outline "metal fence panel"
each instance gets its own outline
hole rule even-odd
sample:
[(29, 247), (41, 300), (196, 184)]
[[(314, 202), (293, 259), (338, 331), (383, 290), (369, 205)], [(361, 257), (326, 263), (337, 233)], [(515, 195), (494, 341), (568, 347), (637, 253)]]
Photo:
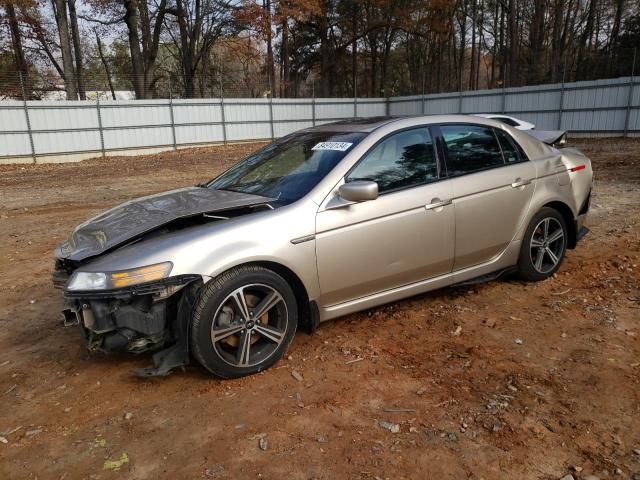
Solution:
[(56, 154), (80, 151), (100, 151), (101, 147), (99, 134), (98, 130), (89, 131), (85, 130), (79, 131), (63, 131), (57, 132), (53, 131), (33, 133), (34, 150), (40, 154)]
[(103, 127), (107, 128), (112, 127), (137, 127), (155, 125), (165, 125), (171, 123), (167, 100), (149, 101), (145, 101), (141, 104), (133, 101), (124, 103), (115, 101), (104, 102), (100, 104)]
[(170, 126), (166, 127), (157, 127), (126, 128), (111, 129), (103, 131), (104, 139), (105, 149), (150, 148), (158, 146), (167, 146), (172, 144), (172, 131)]
[(386, 115), (385, 98), (371, 98), (369, 99), (356, 99), (357, 107), (357, 113), (359, 117), (371, 117), (382, 116)]
[(9, 134), (0, 134), (0, 157), (12, 158), (16, 157), (29, 156), (31, 152), (29, 137), (27, 133), (11, 133)]
[(173, 100), (174, 120), (176, 124), (192, 124), (217, 123), (222, 121), (221, 108), (221, 102), (217, 99), (213, 100), (209, 99), (203, 100), (194, 101), (186, 100)]
[(212, 143), (223, 142), (224, 138), (221, 124), (214, 125), (190, 125), (182, 126), (178, 125), (175, 127), (176, 139), (176, 145), (185, 145), (203, 143)]
[(44, 159), (49, 155), (64, 156), (74, 154), (161, 147), (176, 148), (182, 145), (277, 138), (297, 130), (342, 119), (388, 115), (405, 115), (461, 113), (505, 113), (533, 123), (540, 129), (566, 129), (572, 132), (597, 132), (623, 134), (640, 131), (640, 79), (624, 78), (500, 89), (387, 98), (307, 98), (303, 99), (235, 98), (93, 101), (0, 101), (0, 163)]
[(27, 126), (23, 102), (9, 101), (0, 102), (0, 127), (3, 132), (23, 131), (27, 131)]
[(327, 119), (331, 119), (354, 118), (354, 106), (353, 99), (342, 99), (324, 98), (322, 99), (316, 99), (316, 117), (318, 120)]
[(30, 122), (32, 130), (61, 130), (91, 128), (98, 128), (97, 113), (95, 107), (95, 103), (84, 101), (77, 101), (65, 102), (65, 106), (61, 106), (59, 102), (51, 101), (53, 102), (29, 101), (27, 105), (29, 112)]
[(242, 123), (230, 124), (226, 126), (227, 132), (227, 139), (230, 141), (239, 141), (251, 139), (267, 139), (271, 138), (271, 129), (268, 121), (260, 123)]
[(501, 103), (502, 99), (502, 95), (496, 95), (494, 91), (484, 90), (482, 91), (465, 93), (462, 97), (462, 113), (477, 113), (500, 112), (502, 107)]
[(274, 122), (274, 135), (276, 138), (284, 136), (295, 131), (311, 127), (313, 126), (311, 121), (297, 121), (293, 122)]
[(458, 113), (458, 107), (459, 101), (456, 95), (455, 99), (451, 94), (439, 94), (435, 95), (430, 95), (426, 96), (425, 111), (428, 114), (435, 114)]

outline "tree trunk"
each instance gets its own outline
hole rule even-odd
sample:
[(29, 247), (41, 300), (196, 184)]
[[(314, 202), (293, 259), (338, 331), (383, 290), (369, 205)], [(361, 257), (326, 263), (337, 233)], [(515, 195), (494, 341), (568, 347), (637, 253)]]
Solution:
[(352, 51), (352, 82), (353, 96), (357, 97), (358, 91), (357, 78), (358, 74), (357, 61), (357, 38), (358, 34), (357, 21), (357, 5), (355, 2), (352, 9)]
[(540, 63), (544, 37), (544, 24), (545, 6), (546, 0), (535, 0), (534, 5), (534, 11), (533, 20), (531, 24), (529, 35), (529, 44), (530, 52), (528, 74), (528, 84), (537, 84), (540, 79), (540, 75), (541, 67)]
[(83, 62), (82, 57), (81, 44), (78, 27), (75, 4), (75, 0), (68, 0), (69, 13), (74, 50), (75, 60), (75, 72), (78, 92), (81, 100), (86, 100), (86, 95), (83, 71)]
[(271, 4), (271, 0), (263, 0), (263, 8), (265, 9), (266, 27), (267, 60), (267, 71), (270, 85), (269, 87), (271, 91), (269, 96), (274, 97), (275, 73), (274, 58), (273, 54), (272, 37), (272, 25)]
[(518, 67), (518, 46), (517, 23), (517, 15), (516, 0), (509, 0), (508, 9), (508, 20), (507, 24), (509, 61), (508, 63), (509, 67), (508, 71), (509, 73), (509, 77), (508, 82), (509, 86), (517, 86), (519, 76)]
[(553, 15), (554, 20), (553, 25), (551, 47), (552, 45), (551, 60), (551, 80), (555, 83), (559, 81), (562, 52), (561, 36), (563, 19), (563, 0), (555, 0), (555, 3)]
[(124, 4), (126, 12), (125, 17), (125, 21), (127, 25), (133, 77), (132, 82), (135, 94), (137, 99), (141, 99), (145, 98), (144, 64), (141, 49), (139, 31), (138, 32), (139, 18), (136, 4), (136, 0), (124, 0)]
[(391, 92), (387, 91), (386, 86), (388, 66), (388, 62), (393, 39), (393, 35), (391, 31), (391, 27), (387, 27), (387, 30), (385, 36), (385, 41), (382, 59), (381, 70), (380, 95), (386, 97), (390, 96)]
[(66, 4), (65, 0), (52, 0), (52, 4), (58, 29), (63, 65), (65, 88), (67, 100), (77, 100), (78, 97), (74, 73), (74, 69), (70, 38), (69, 33)]
[(588, 11), (587, 20), (579, 41), (577, 59), (577, 68), (576, 75), (577, 79), (585, 79), (585, 73), (589, 71), (591, 62), (588, 62), (585, 57), (585, 50), (587, 49), (587, 45), (593, 33), (593, 29), (595, 21), (595, 16), (598, 4), (597, 0), (591, 0)]
[(496, 84), (496, 61), (498, 57), (498, 49), (499, 41), (497, 31), (498, 33), (499, 17), (499, 4), (500, 3), (496, 2), (494, 7), (493, 18), (494, 36), (495, 40), (493, 43), (491, 55), (491, 68), (490, 73), (489, 88), (494, 88)]
[(116, 100), (116, 97), (112, 81), (109, 67), (103, 52), (102, 43), (98, 34), (96, 30), (95, 34), (96, 36), (96, 41), (99, 55), (102, 63), (105, 70), (106, 75), (108, 84), (113, 100)]
[(180, 33), (181, 67), (185, 93), (185, 98), (195, 98), (195, 82), (194, 59), (194, 54), (193, 41), (190, 42), (188, 25), (184, 5), (182, 0), (176, 0), (177, 18)]
[[(21, 85), (25, 95), (27, 98), (31, 98), (32, 94), (31, 82), (29, 76), (28, 65), (26, 62), (22, 42), (22, 38), (17, 17), (15, 10), (15, 6), (12, 2), (5, 5), (10, 27), (13, 53), (17, 71), (20, 76)], [(19, 95), (22, 95), (22, 90)]]
[(614, 61), (614, 52), (618, 42), (618, 38), (621, 24), (622, 15), (624, 8), (625, 0), (616, 0), (616, 7), (613, 26), (612, 28), (610, 40), (608, 48), (609, 54), (607, 70), (607, 73), (611, 74)]
[(290, 73), (289, 50), (289, 21), (286, 15), (282, 22), (282, 34), (281, 57), (282, 68), (281, 81), (283, 86), (281, 96), (288, 97), (290, 96)]
[(472, 0), (471, 19), (471, 57), (469, 77), (469, 90), (473, 90), (477, 88), (475, 84), (476, 70), (476, 29), (477, 7), (477, 0)]
[(465, 62), (466, 38), (466, 27), (467, 7), (466, 0), (464, 0), (460, 3), (462, 3), (463, 11), (461, 12), (461, 16), (462, 20), (460, 24), (460, 41), (459, 60), (458, 91), (463, 91), (464, 66)]

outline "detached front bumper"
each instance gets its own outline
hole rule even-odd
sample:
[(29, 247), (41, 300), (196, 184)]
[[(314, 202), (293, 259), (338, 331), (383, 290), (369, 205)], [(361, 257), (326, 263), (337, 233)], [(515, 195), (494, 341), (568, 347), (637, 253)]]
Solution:
[(87, 348), (91, 351), (140, 353), (154, 351), (152, 367), (136, 371), (139, 376), (167, 375), (172, 368), (188, 364), (189, 359), (187, 335), (190, 316), (196, 293), (202, 283), (202, 278), (198, 276), (182, 276), (111, 291), (77, 292), (65, 291), (65, 307), (62, 312), (64, 325), (79, 325), (86, 340)]

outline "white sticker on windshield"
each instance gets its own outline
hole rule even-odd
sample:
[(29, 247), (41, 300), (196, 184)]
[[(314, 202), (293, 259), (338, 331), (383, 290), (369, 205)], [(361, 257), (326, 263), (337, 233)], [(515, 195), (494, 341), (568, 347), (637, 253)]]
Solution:
[(342, 142), (320, 142), (313, 147), (312, 150), (325, 150), (344, 151), (348, 150), (354, 143)]

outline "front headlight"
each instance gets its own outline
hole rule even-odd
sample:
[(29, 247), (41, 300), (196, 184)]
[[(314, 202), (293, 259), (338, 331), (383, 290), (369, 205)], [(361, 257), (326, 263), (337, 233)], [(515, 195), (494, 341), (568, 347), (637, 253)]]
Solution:
[(75, 272), (72, 276), (67, 286), (67, 290), (77, 291), (92, 290), (106, 290), (131, 286), (156, 280), (160, 280), (169, 276), (173, 265), (170, 261), (158, 264), (126, 270), (113, 272)]

